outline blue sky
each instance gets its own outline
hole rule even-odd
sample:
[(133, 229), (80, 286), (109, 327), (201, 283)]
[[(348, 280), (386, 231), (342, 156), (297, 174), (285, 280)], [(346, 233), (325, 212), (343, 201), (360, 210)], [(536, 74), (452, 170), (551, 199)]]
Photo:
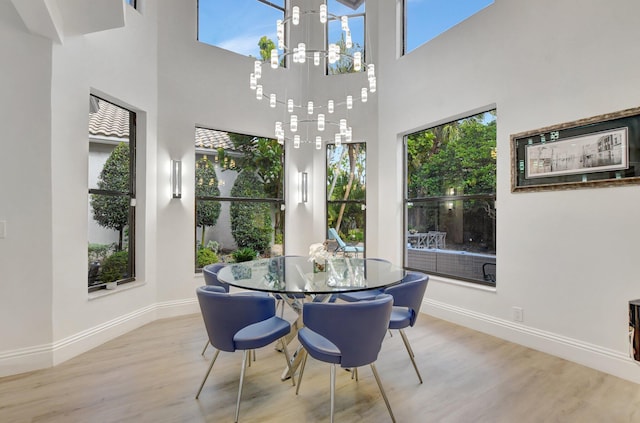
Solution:
[[(264, 34), (275, 41), (276, 20), (282, 18), (282, 11), (254, 0), (199, 0), (199, 40), (214, 45), (245, 55), (259, 56), (258, 41)], [(406, 0), (407, 16), (407, 52), (428, 41), (487, 6), (495, 0)], [(360, 13), (364, 12), (365, 4), (355, 11), (338, 3), (334, 0), (328, 0), (329, 13), (337, 15)], [(361, 26), (356, 21), (350, 24), (354, 41), (359, 43), (363, 36)], [(270, 0), (273, 4), (284, 5), (284, 0)]]

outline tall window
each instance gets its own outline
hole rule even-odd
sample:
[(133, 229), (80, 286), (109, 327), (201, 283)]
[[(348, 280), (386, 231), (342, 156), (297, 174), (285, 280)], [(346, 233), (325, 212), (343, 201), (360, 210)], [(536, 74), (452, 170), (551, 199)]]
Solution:
[[(327, 230), (332, 227), (336, 230), (342, 241), (350, 245), (364, 247), (365, 243), (366, 201), (366, 143), (351, 143), (327, 146)], [(337, 244), (330, 246), (330, 252), (339, 246)]]
[(195, 136), (196, 155), (195, 184), (196, 215), (195, 230), (195, 263), (196, 272), (210, 263), (252, 260), (258, 257), (269, 257), (283, 254), (284, 224), (284, 187), (283, 182), (284, 150), (276, 140), (196, 127)]
[[(364, 60), (365, 58), (365, 1), (350, 1), (328, 0), (327, 5), (328, 13), (338, 17), (329, 19), (327, 23), (327, 39), (329, 44), (337, 44), (340, 48), (341, 53), (345, 53), (352, 56), (354, 52), (360, 51)], [(328, 64), (328, 74), (338, 74), (354, 72), (351, 60), (347, 60), (343, 58), (334, 64)], [(347, 16), (353, 45), (350, 49), (346, 47), (345, 41), (340, 19), (343, 16)], [(351, 4), (358, 6), (354, 9)]]
[(405, 137), (407, 186), (406, 207), (406, 246), (405, 265), (409, 268), (495, 286), (496, 262), (496, 123), (494, 110), (411, 134)]
[(271, 48), (261, 41), (265, 37), (272, 42), (276, 42), (276, 21), (284, 19), (285, 0), (198, 0), (198, 41), (216, 46), (244, 55), (266, 59), (270, 57)]
[(441, 34), (488, 6), (494, 3), (494, 0), (428, 0), (422, 1), (404, 0), (404, 54), (408, 53), (416, 48)]
[(88, 179), (89, 193), (88, 216), (88, 286), (91, 291), (134, 280), (135, 272), (135, 171), (136, 161), (135, 126), (136, 114), (99, 98), (91, 95), (90, 100), (89, 127), (89, 166)]

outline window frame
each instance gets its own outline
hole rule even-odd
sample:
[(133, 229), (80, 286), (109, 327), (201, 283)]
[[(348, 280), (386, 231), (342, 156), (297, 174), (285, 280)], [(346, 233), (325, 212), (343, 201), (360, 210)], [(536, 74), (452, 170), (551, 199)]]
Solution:
[[(404, 187), (403, 210), (403, 257), (404, 267), (410, 270), (425, 271), (425, 269), (414, 268), (409, 265), (409, 208), (419, 204), (427, 205), (434, 204), (438, 207), (440, 203), (445, 203), (451, 211), (451, 204), (458, 204), (464, 201), (492, 201), (495, 214), (497, 197), (497, 168), (496, 172), (496, 180), (493, 193), (469, 194), (459, 194), (454, 191), (446, 194), (423, 197), (409, 197), (409, 190), (408, 145), (408, 137), (456, 122), (463, 121), (482, 114), (498, 111), (494, 106), (480, 111), (465, 114), (461, 117), (452, 119), (442, 123), (428, 126), (420, 130), (405, 134), (402, 139), (403, 149), (403, 169)], [(497, 215), (493, 223), (495, 254), (486, 254), (493, 257), (493, 268), (488, 267), (486, 274), (483, 266), (483, 279), (474, 278), (436, 271), (429, 269), (429, 273), (435, 275), (480, 285), (496, 287), (495, 268), (497, 261), (497, 239), (496, 235), (497, 223)], [(470, 260), (475, 254), (465, 254)], [(489, 271), (493, 280), (487, 278)], [(477, 254), (481, 259), (483, 254)], [(497, 128), (496, 130), (496, 144), (497, 142)], [(466, 251), (464, 250), (450, 250), (454, 251)]]
[[(363, 256), (366, 257), (367, 249), (366, 250), (367, 227), (366, 186), (367, 149), (367, 143), (363, 141), (363, 142), (342, 143), (343, 147), (351, 144), (359, 144), (364, 146), (365, 179), (364, 188), (364, 195), (362, 199), (332, 200), (329, 197), (328, 187), (329, 179), (329, 148), (331, 147), (335, 148), (335, 143), (330, 143), (326, 145), (325, 150), (325, 232), (328, 240), (329, 218), (329, 212), (330, 206), (344, 204), (347, 206), (352, 205), (360, 205), (362, 214), (363, 224), (362, 230), (363, 234), (363, 238), (362, 242), (365, 246)], [(346, 243), (350, 243), (346, 236), (342, 238)], [(338, 234), (341, 228), (337, 228)]]
[[(282, 175), (281, 198), (243, 197), (221, 196), (223, 195), (213, 196), (204, 196), (196, 195), (194, 190), (194, 218), (197, 214), (197, 207), (198, 201), (209, 201), (223, 203), (229, 203), (229, 207), (234, 203), (268, 203), (274, 206), (274, 211), (281, 214), (282, 242), (282, 249), (284, 255), (285, 247), (286, 220), (284, 214), (286, 207), (285, 198), (286, 186), (285, 168), (286, 160), (286, 150), (283, 146), (281, 158)], [(198, 232), (197, 219), (194, 219), (194, 265), (195, 273), (201, 273), (203, 268), (198, 268), (198, 261), (197, 257), (198, 251)], [(196, 162), (203, 156), (216, 156), (220, 147), (212, 148), (208, 151), (203, 147), (195, 147), (194, 157)], [(252, 136), (252, 135), (229, 131), (218, 130), (210, 129), (199, 125), (196, 129), (208, 130), (228, 133), (233, 133), (244, 136)], [(277, 143), (276, 140), (269, 137), (254, 136), (252, 137), (258, 139), (267, 139)]]
[[(345, 14), (349, 19), (362, 17), (363, 21), (363, 34), (362, 57), (362, 61), (366, 63), (367, 53), (367, 29), (366, 6), (366, 0), (363, 2), (364, 8), (364, 12), (353, 13)], [(328, 52), (331, 41), (329, 35), (329, 26), (332, 21), (339, 21), (340, 15), (335, 15), (334, 13), (335, 19), (329, 16), (325, 25), (325, 47)], [(325, 75), (329, 76), (345, 74), (343, 72), (333, 73), (330, 72), (330, 65), (327, 58), (325, 61)], [(363, 67), (360, 72), (365, 72), (367, 68)], [(331, 10), (327, 10), (329, 14), (332, 14)], [(349, 73), (356, 73), (355, 70)], [(333, 0), (338, 3), (340, 2), (337, 0)]]
[[(90, 199), (92, 194), (119, 197), (129, 197), (128, 218), (128, 257), (127, 270), (129, 277), (115, 281), (117, 285), (133, 282), (136, 280), (136, 267), (135, 265), (136, 255), (136, 185), (137, 133), (136, 128), (137, 116), (136, 112), (105, 99), (97, 95), (90, 94), (90, 96), (113, 105), (128, 112), (129, 116), (129, 185), (127, 193), (116, 191), (88, 187), (88, 195)], [(89, 292), (93, 292), (107, 288), (107, 282), (87, 287)]]

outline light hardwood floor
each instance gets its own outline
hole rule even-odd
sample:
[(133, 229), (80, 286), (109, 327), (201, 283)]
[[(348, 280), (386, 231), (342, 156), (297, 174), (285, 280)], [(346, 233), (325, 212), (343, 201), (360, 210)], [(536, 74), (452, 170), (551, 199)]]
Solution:
[[(398, 333), (386, 338), (377, 365), (398, 422), (640, 422), (640, 386), (570, 362), (421, 314), (416, 327), (407, 330), (424, 380), (420, 386)], [(232, 422), (233, 418), (242, 353), (221, 353), (199, 399), (193, 399), (214, 351), (209, 347), (204, 358), (200, 354), (206, 338), (200, 314), (153, 322), (53, 368), (0, 379), (0, 422)], [(240, 415), (240, 422), (329, 422), (329, 366), (309, 358), (299, 396), (292, 385), (279, 379), (284, 363), (283, 355), (270, 346), (257, 351), (257, 359), (247, 371)], [(390, 422), (389, 417), (370, 369), (360, 368), (358, 382), (351, 379), (348, 372), (339, 370), (337, 380), (336, 422)]]

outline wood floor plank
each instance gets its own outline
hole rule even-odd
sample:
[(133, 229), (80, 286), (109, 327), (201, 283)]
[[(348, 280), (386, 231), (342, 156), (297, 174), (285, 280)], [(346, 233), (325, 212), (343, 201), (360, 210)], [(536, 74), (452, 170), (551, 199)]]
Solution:
[[(421, 314), (416, 327), (407, 330), (425, 383), (420, 385), (398, 332), (385, 339), (377, 367), (398, 422), (640, 422), (640, 386), (570, 362)], [(213, 355), (213, 349), (209, 347), (203, 358), (200, 354), (206, 338), (201, 316), (190, 315), (153, 322), (53, 368), (0, 379), (0, 422), (66, 423), (71, 422), (216, 422), (233, 421), (242, 353), (221, 353), (198, 401), (194, 396)], [(309, 358), (299, 396), (292, 385), (279, 379), (285, 364), (283, 355), (270, 346), (257, 350), (257, 359), (247, 371), (240, 415), (240, 422), (329, 422), (329, 365)], [(359, 381), (352, 380), (348, 371), (339, 371), (336, 384), (336, 422), (390, 422), (389, 416), (370, 369), (359, 369)]]

